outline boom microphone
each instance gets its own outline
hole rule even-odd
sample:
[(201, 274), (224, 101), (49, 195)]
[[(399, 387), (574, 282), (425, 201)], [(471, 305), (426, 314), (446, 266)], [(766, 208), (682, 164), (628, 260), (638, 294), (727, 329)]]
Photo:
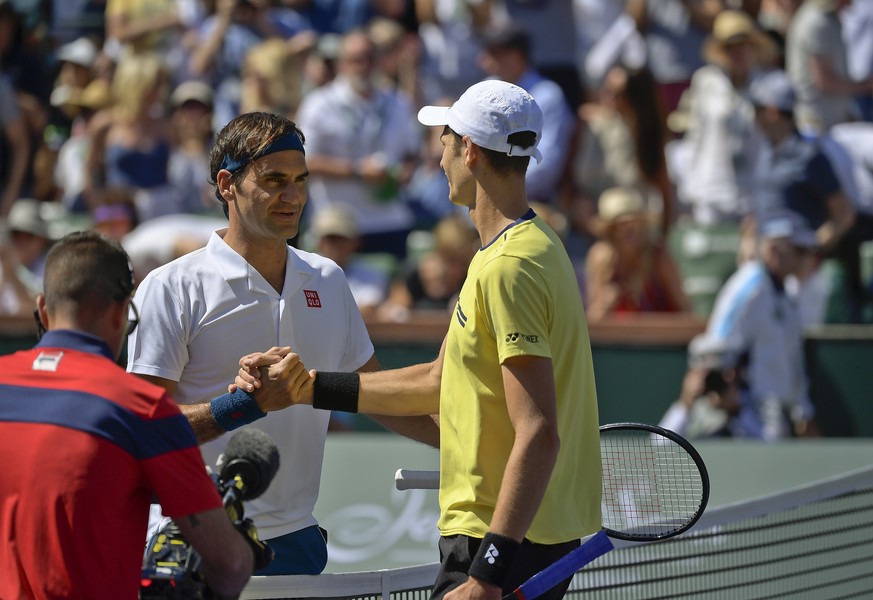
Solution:
[(232, 501), (247, 501), (258, 497), (266, 491), (279, 468), (279, 452), (275, 443), (269, 435), (258, 429), (246, 428), (238, 431), (230, 438), (224, 452), (216, 464), (221, 480), (229, 483), (231, 490), (236, 490)]

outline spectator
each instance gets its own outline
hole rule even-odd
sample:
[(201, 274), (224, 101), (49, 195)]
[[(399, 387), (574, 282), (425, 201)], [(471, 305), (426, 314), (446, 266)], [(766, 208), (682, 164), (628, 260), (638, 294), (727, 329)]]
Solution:
[(91, 216), (93, 223), (93, 228), (110, 239), (120, 242), (138, 225), (136, 210), (132, 197), (127, 190), (119, 188), (110, 188), (103, 191), (96, 204), (91, 211)]
[(104, 164), (103, 182), (92, 180), (86, 184), (86, 197), (93, 203), (102, 186), (128, 188), (134, 195), (139, 219), (146, 220), (164, 214), (180, 212), (179, 201), (169, 183), (169, 161), (171, 145), (171, 123), (162, 109), (166, 98), (167, 73), (160, 59), (155, 55), (137, 54), (122, 59), (118, 65), (112, 81), (112, 92), (115, 101), (112, 110), (112, 118), (93, 136), (88, 168), (92, 173), (102, 160)]
[(59, 48), (56, 55), (59, 65), (59, 71), (51, 97), (51, 103), (55, 106), (62, 106), (75, 95), (81, 93), (94, 78), (94, 66), (97, 59), (98, 50), (93, 41), (88, 38), (82, 37)]
[(149, 504), (157, 494), (185, 538), (200, 555), (205, 583), (221, 597), (237, 597), (248, 580), (254, 565), (252, 549), (229, 520), (216, 489), (206, 471), (190, 426), (165, 391), (124, 372), (116, 363), (127, 335), (138, 323), (127, 317), (135, 284), (126, 254), (118, 245), (91, 231), (69, 234), (54, 247), (47, 260), (45, 293), (38, 296), (36, 317), (44, 334), (35, 348), (2, 357), (0, 393), (0, 454), (4, 476), (0, 482), (0, 502), (5, 508), (0, 524), (0, 535), (5, 541), (0, 570), (0, 596), (7, 598), (135, 598), (139, 587)]
[(603, 225), (603, 238), (594, 244), (588, 252), (585, 271), (586, 313), (591, 322), (600, 321), (610, 315), (643, 312), (690, 312), (690, 305), (682, 289), (678, 270), (664, 244), (653, 239), (651, 221), (639, 192), (629, 188), (614, 188), (604, 192), (599, 199), (599, 217)]
[[(693, 74), (702, 66), (701, 53), (706, 37), (712, 32), (714, 19), (727, 5), (723, 0), (627, 0), (626, 10), (633, 18), (646, 43), (649, 67), (652, 71), (658, 86), (665, 108), (668, 112), (675, 110), (682, 94), (690, 85)], [(755, 3), (743, 0), (742, 5)]]
[(422, 57), (419, 76), (424, 97), (430, 101), (435, 101), (446, 97), (455, 98), (461, 95), (467, 87), (481, 80), (486, 75), (477, 64), (477, 56), (481, 48), (480, 34), (491, 21), (491, 3), (466, 0), (419, 0), (414, 3), (419, 24), (418, 31), (422, 47)]
[(765, 165), (766, 176), (762, 183), (757, 203), (759, 212), (785, 208), (799, 213), (816, 232), (821, 253), (836, 259), (845, 271), (845, 290), (847, 319), (854, 322), (860, 319), (860, 311), (866, 295), (860, 281), (859, 238), (863, 230), (855, 230), (856, 211), (851, 201), (845, 194), (832, 164), (816, 141), (803, 138), (796, 129), (794, 117), (795, 97), (791, 83), (784, 72), (774, 70), (758, 80), (752, 88), (752, 99), (756, 108), (756, 120), (772, 148), (771, 161)]
[(42, 214), (42, 203), (34, 199), (28, 198), (22, 198), (14, 202), (7, 221), (11, 245), (17, 262), (22, 268), (20, 276), (31, 290), (36, 294), (42, 291), (46, 256), (52, 245), (52, 241), (47, 223)]
[[(577, 67), (577, 53), (578, 47), (574, 8), (572, 2), (530, 2), (526, 0), (503, 0), (502, 5), (510, 22), (521, 26), (531, 40), (529, 60), (531, 67), (543, 76), (557, 83), (564, 93), (566, 102), (571, 110), (575, 110), (583, 101), (583, 92), (580, 73)], [(493, 22), (499, 22), (498, 11), (494, 10)], [(491, 4), (498, 5), (495, 0), (486, 0)]]
[(408, 160), (419, 150), (419, 134), (413, 120), (411, 99), (397, 91), (378, 87), (374, 76), (375, 47), (365, 32), (355, 31), (344, 36), (340, 50), (336, 78), (325, 86), (308, 93), (300, 106), (298, 118), (307, 138), (307, 163), (309, 170), (310, 215), (314, 216), (332, 205), (341, 205), (355, 217), (362, 239), (361, 252), (386, 252), (402, 259), (406, 252), (406, 237), (411, 229), (413, 218), (410, 209), (402, 199), (401, 186), (411, 173)]
[(753, 194), (758, 182), (760, 163), (765, 146), (755, 124), (753, 107), (748, 98), (748, 90), (758, 68), (768, 65), (774, 50), (771, 40), (758, 30), (753, 20), (745, 13), (731, 10), (722, 12), (716, 17), (712, 35), (705, 46), (705, 55), (709, 64), (695, 71), (690, 90), (690, 111), (688, 127), (684, 140), (690, 161), (680, 175), (678, 183), (680, 199), (689, 206), (695, 223), (702, 225), (721, 223), (737, 223), (751, 211)]
[(213, 14), (206, 18), (197, 33), (197, 41), (189, 60), (190, 77), (208, 80), (215, 91), (215, 107), (213, 129), (217, 131), (240, 112), (241, 92), (241, 80), (246, 56), (251, 48), (268, 39), (280, 36), (278, 31), (268, 19), (268, 4), (262, 0), (217, 0)]
[(742, 410), (741, 395), (745, 386), (742, 358), (742, 349), (735, 345), (731, 339), (714, 339), (702, 333), (692, 339), (688, 347), (688, 367), (683, 380), (679, 399), (668, 408), (659, 425), (689, 439), (717, 437), (748, 437), (747, 433), (743, 428)]
[(299, 53), (292, 53), (287, 41), (277, 38), (272, 38), (255, 45), (247, 52), (242, 70), (242, 84), (240, 113), (258, 111), (273, 112), (291, 117), (295, 114), (301, 98), (302, 83), (301, 79), (303, 55)]
[(794, 16), (786, 36), (786, 70), (797, 92), (796, 120), (799, 130), (805, 134), (820, 135), (826, 133), (831, 126), (854, 118), (859, 114), (854, 103), (854, 97), (870, 93), (873, 89), (873, 78), (859, 81), (852, 80), (849, 74), (846, 48), (842, 35), (839, 11), (850, 4), (851, 0), (805, 0)]
[(802, 216), (792, 211), (776, 210), (759, 219), (759, 251), (756, 258), (741, 265), (719, 293), (705, 332), (715, 341), (737, 345), (748, 355), (747, 378), (750, 410), (756, 419), (746, 425), (751, 436), (773, 441), (792, 435), (814, 435), (817, 431), (814, 421), (814, 408), (809, 398), (803, 355), (804, 348), (802, 324), (796, 302), (786, 294), (784, 284), (787, 276), (799, 274), (817, 244), (815, 233), (806, 223)]
[[(377, 269), (372, 263), (362, 260), (356, 253), (360, 240), (358, 229), (353, 217), (341, 207), (335, 206), (319, 213), (313, 220), (311, 232), (315, 240), (315, 252), (334, 261), (344, 272), (350, 289), (362, 316), (366, 318), (373, 315), (386, 298), (391, 273), (389, 269)], [(388, 263), (393, 266), (393, 257), (389, 257)]]
[(209, 151), (212, 141), (212, 124), (213, 96), (212, 89), (205, 83), (194, 80), (189, 80), (178, 85), (170, 97), (171, 117), (173, 142), (168, 165), (168, 179), (178, 200), (178, 211), (188, 213), (202, 213), (217, 209), (209, 182)]
[(654, 215), (659, 215), (659, 230), (662, 237), (666, 237), (674, 218), (675, 192), (668, 173), (665, 153), (667, 140), (666, 119), (654, 79), (648, 70), (617, 66), (609, 70), (603, 83), (599, 102), (585, 105), (578, 111), (585, 126), (574, 161), (575, 190), (585, 198), (596, 198), (606, 189), (613, 187), (634, 187), (642, 193), (648, 208)]
[(30, 288), (21, 276), (21, 267), (16, 259), (15, 254), (8, 240), (8, 232), (3, 230), (0, 240), (0, 316), (27, 318), (31, 316), (37, 292)]
[(577, 121), (559, 85), (543, 76), (532, 67), (531, 60), (532, 51), (531, 38), (519, 25), (508, 25), (485, 30), (484, 49), (480, 57), (480, 63), (484, 71), (498, 79), (516, 84), (534, 97), (543, 112), (544, 122), (542, 138), (538, 146), (545, 160), (529, 168), (526, 177), (526, 189), (530, 200), (554, 205), (558, 204), (558, 194), (567, 172), (571, 144), (577, 125)]
[[(105, 129), (112, 117), (110, 108), (112, 100), (109, 82), (103, 79), (94, 79), (83, 89), (74, 93), (62, 106), (73, 118), (69, 136), (60, 146), (54, 168), (54, 182), (60, 192), (60, 203), (71, 213), (86, 213), (88, 208), (84, 193), (87, 179), (88, 161), (94, 134)], [(100, 159), (99, 164), (104, 164)]]
[[(851, 79), (857, 81), (873, 80), (873, 3), (869, 0), (856, 0), (840, 11), (840, 21), (842, 25), (842, 35), (847, 54), (847, 65), (848, 73)], [(861, 120), (868, 121), (873, 120), (873, 87), (863, 91), (855, 98)]]
[(409, 310), (449, 310), (454, 306), (459, 292), (464, 282), (469, 264), (479, 245), (479, 240), (468, 219), (459, 215), (449, 215), (440, 220), (434, 228), (433, 237), (433, 248), (414, 261), (409, 269), (400, 278), (392, 284), (389, 297), (380, 313), (392, 320), (406, 320)]
[[(31, 142), (27, 125), (17, 103), (14, 89), (4, 77), (0, 74), (0, 135), (0, 217), (7, 216), (12, 205), (22, 192), (29, 168)], [(0, 31), (3, 26), (2, 14), (4, 5), (0, 4)]]

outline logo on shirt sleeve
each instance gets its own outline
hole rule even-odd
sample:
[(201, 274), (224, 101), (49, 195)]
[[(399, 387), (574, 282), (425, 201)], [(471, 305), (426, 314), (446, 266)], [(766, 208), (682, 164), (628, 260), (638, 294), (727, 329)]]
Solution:
[(511, 332), (506, 337), (506, 343), (515, 343), (520, 339), (529, 343), (538, 343), (538, 335), (534, 335), (526, 334), (518, 332)]
[(305, 295), (308, 307), (318, 308), (322, 307), (319, 296), (317, 291), (313, 290), (304, 290)]

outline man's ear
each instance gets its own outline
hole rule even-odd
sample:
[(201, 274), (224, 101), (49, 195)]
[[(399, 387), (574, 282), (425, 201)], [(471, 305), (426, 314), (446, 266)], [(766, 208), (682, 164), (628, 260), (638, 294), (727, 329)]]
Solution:
[(227, 169), (220, 169), (216, 176), (216, 185), (219, 193), (226, 202), (233, 201), (235, 197), (235, 190), (232, 175)]
[(39, 321), (44, 329), (48, 331), (48, 316), (46, 310), (45, 300), (45, 296), (42, 292), (36, 296), (36, 307)]
[(461, 150), (464, 159), (464, 163), (467, 167), (471, 167), (478, 159), (478, 155), (479, 147), (474, 143), (472, 141), (469, 136), (463, 136), (462, 141), (463, 146)]

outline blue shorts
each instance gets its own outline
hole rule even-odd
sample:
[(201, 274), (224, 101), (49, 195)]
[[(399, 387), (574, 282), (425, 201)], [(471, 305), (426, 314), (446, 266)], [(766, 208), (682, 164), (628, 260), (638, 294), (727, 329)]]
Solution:
[(304, 574), (317, 575), (323, 571), (327, 563), (327, 546), (325, 537), (318, 526), (313, 526), (266, 541), (275, 553), (275, 557), (271, 564), (263, 569), (255, 571), (254, 575), (287, 575)]

